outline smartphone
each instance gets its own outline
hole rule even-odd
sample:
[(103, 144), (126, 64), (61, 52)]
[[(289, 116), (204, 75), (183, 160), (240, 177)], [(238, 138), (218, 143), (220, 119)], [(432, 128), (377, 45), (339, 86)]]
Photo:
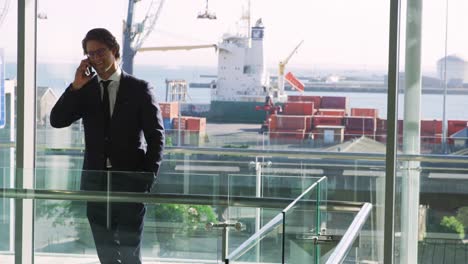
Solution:
[(94, 69), (91, 67), (87, 67), (85, 71), (85, 75), (88, 76), (93, 76), (95, 73)]

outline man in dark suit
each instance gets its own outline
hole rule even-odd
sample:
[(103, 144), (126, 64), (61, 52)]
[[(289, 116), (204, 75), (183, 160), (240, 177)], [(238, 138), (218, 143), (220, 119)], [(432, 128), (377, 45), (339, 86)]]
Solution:
[[(81, 190), (101, 191), (149, 192), (160, 167), (164, 145), (164, 130), (161, 112), (149, 84), (122, 71), (117, 63), (120, 57), (119, 46), (114, 36), (105, 29), (97, 28), (89, 31), (82, 42), (83, 51), (87, 58), (82, 60), (76, 71), (74, 81), (65, 91), (51, 111), (50, 121), (52, 126), (58, 128), (67, 127), (81, 118), (84, 126), (85, 140), (85, 151), (81, 186)], [(140, 252), (144, 218), (146, 210), (144, 203), (107, 203), (87, 202), (87, 213), (99, 258), (102, 263), (141, 263), (141, 256)], [(93, 67), (97, 74), (88, 73)]]

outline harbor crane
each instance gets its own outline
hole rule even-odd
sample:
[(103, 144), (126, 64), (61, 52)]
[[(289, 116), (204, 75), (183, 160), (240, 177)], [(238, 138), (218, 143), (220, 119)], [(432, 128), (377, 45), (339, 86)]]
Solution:
[(198, 19), (207, 19), (212, 20), (217, 19), (216, 14), (213, 12), (209, 11), (208, 5), (208, 1), (210, 0), (206, 0), (206, 3), (205, 10), (198, 13), (197, 18)]
[(289, 61), (291, 58), (302, 44), (303, 42), (303, 40), (302, 39), (299, 43), (287, 57), (283, 60), (279, 62), (278, 71), (278, 81), (277, 79), (278, 85), (278, 89), (281, 93), (284, 92), (284, 74), (286, 65)]
[(134, 24), (133, 21), (133, 16), (135, 7), (135, 3), (142, 1), (140, 0), (129, 0), (128, 5), (127, 19), (124, 23), (123, 28), (123, 42), (122, 63), (123, 61), (122, 69), (128, 73), (133, 74), (133, 61), (135, 56), (138, 49), (140, 49), (146, 39), (154, 28), (157, 20), (163, 7), (165, 0), (152, 0), (148, 7), (146, 15), (142, 21), (138, 23)]

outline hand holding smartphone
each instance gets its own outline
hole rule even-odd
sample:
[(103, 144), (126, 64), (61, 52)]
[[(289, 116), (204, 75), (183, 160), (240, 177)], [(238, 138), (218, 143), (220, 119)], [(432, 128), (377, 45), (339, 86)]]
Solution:
[(72, 89), (74, 90), (78, 90), (82, 88), (87, 82), (93, 78), (96, 73), (94, 69), (92, 68), (91, 64), (88, 59), (83, 59), (80, 64), (76, 71), (75, 76), (75, 78), (72, 84)]
[(85, 75), (90, 77), (94, 76), (95, 72), (93, 68), (91, 66), (87, 66), (89, 67), (86, 67), (85, 74), (84, 72)]

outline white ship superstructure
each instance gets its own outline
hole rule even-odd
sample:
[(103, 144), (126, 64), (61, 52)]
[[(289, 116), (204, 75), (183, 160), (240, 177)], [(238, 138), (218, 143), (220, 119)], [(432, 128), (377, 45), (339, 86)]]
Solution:
[(251, 30), (250, 36), (234, 35), (224, 35), (222, 41), (218, 46), (219, 50), (218, 61), (218, 79), (212, 90), (211, 101), (217, 101), (242, 102), (264, 102), (267, 95), (273, 96), (269, 81), (269, 77), (266, 71), (264, 61), (263, 47), (264, 27), (260, 18)]

